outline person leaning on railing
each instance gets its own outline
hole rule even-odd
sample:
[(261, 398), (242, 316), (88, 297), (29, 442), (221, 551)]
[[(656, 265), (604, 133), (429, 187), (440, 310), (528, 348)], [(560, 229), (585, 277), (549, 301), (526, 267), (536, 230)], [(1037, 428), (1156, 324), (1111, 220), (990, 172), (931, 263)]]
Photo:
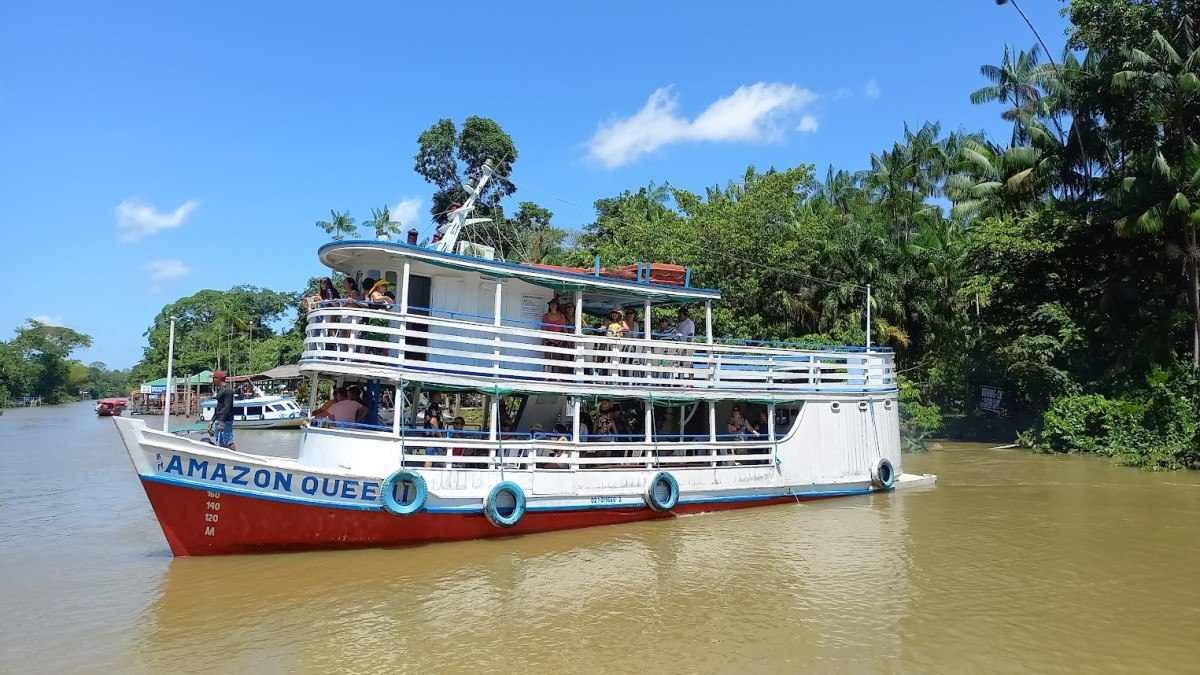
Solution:
[[(605, 333), (606, 337), (615, 340), (625, 337), (626, 333), (626, 327), (622, 313), (618, 308), (614, 308), (610, 311), (608, 321), (605, 326)], [(613, 377), (617, 376), (619, 371), (618, 367), (620, 360), (619, 354), (621, 350), (621, 345), (615, 342), (608, 345), (608, 349), (610, 353), (608, 374)]]
[[(350, 307), (358, 305), (362, 299), (362, 295), (356, 282), (350, 276), (343, 278), (343, 297), (339, 300), (338, 304)], [(348, 338), (353, 338), (357, 336), (353, 331), (347, 330), (342, 330), (337, 333), (337, 337)], [(341, 323), (359, 323), (358, 318), (348, 315), (341, 316)], [(338, 345), (338, 351), (349, 352), (356, 351), (349, 345)]]
[[(561, 333), (566, 331), (566, 317), (560, 310), (560, 304), (557, 298), (552, 298), (547, 304), (548, 308), (542, 317), (541, 324), (542, 329), (550, 332)], [(549, 347), (565, 347), (569, 345), (561, 340), (544, 339), (543, 344)], [(551, 351), (545, 353), (546, 359), (556, 361), (565, 359), (566, 355)], [(545, 371), (550, 372), (565, 372), (566, 369), (555, 366), (546, 366)]]
[[(386, 310), (391, 306), (392, 300), (388, 295), (389, 282), (383, 279), (373, 282), (365, 294), (363, 304), (367, 309)], [(364, 322), (368, 325), (376, 327), (386, 327), (390, 324), (387, 319), (373, 318)], [(371, 347), (362, 349), (363, 352), (373, 354), (386, 354), (386, 350), (378, 348)], [(386, 336), (376, 332), (371, 332), (370, 339), (378, 341), (386, 341)], [(371, 280), (367, 279), (364, 283)]]

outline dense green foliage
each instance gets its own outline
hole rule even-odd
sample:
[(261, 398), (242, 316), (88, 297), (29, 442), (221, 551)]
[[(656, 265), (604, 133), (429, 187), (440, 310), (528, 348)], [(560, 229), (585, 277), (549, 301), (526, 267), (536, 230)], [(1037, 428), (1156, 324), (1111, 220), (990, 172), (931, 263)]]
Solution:
[(181, 376), (209, 369), (223, 369), (233, 374), (255, 373), (283, 364), (296, 363), (302, 349), (303, 322), (299, 318), (291, 325), (284, 325), (292, 312), (297, 311), (298, 294), (239, 285), (228, 291), (204, 290), (165, 306), (145, 333), (148, 341), (141, 361), (133, 370), (134, 379), (140, 382), (165, 376), (167, 367), (170, 318), (176, 317), (175, 373)]
[(94, 397), (126, 394), (128, 383), (128, 372), (110, 370), (102, 363), (85, 364), (69, 358), (71, 353), (92, 343), (89, 336), (66, 327), (50, 325), (31, 319), (16, 330), (16, 336), (8, 342), (0, 341), (0, 407), (18, 397), (27, 395), (40, 397), (46, 403), (59, 403), (83, 395)]

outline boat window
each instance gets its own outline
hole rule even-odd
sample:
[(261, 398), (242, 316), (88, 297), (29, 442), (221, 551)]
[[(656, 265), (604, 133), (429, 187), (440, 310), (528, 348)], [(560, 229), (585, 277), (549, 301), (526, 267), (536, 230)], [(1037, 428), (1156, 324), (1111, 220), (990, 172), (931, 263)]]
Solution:
[(257, 415), (262, 415), (262, 406), (246, 406), (244, 414), (248, 416)]

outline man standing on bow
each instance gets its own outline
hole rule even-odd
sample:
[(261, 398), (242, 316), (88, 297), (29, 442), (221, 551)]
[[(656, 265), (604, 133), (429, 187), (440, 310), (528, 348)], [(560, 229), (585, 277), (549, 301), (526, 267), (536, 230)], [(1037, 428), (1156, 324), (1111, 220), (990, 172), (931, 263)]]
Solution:
[(234, 402), (234, 393), (232, 388), (226, 384), (227, 377), (225, 371), (217, 370), (212, 375), (213, 383), (216, 394), (216, 405), (213, 417), (209, 426), (209, 433), (220, 447), (236, 451), (236, 445), (233, 438)]

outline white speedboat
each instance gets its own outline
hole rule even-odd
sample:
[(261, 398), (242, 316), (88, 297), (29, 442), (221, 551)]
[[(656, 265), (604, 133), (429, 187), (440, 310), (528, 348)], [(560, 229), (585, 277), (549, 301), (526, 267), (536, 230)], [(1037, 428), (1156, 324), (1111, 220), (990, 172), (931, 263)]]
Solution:
[[(304, 423), (307, 414), (291, 396), (264, 395), (257, 391), (255, 397), (236, 399), (234, 403), (234, 429), (265, 429), (298, 428)], [(216, 399), (209, 399), (201, 402), (201, 419), (206, 422), (211, 421), (215, 412)]]

